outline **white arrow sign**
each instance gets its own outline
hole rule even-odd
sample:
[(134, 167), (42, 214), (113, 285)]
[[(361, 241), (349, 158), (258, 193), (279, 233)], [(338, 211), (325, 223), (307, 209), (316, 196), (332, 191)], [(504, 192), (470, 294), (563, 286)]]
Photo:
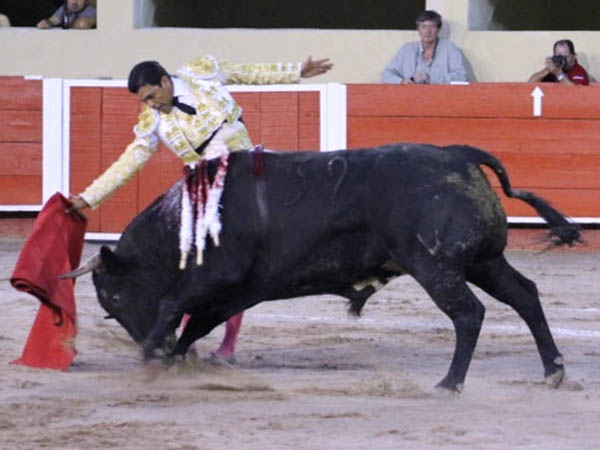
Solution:
[(542, 114), (542, 99), (544, 95), (543, 91), (541, 90), (539, 86), (536, 86), (534, 90), (532, 91), (531, 95), (533, 98), (533, 116), (541, 116)]

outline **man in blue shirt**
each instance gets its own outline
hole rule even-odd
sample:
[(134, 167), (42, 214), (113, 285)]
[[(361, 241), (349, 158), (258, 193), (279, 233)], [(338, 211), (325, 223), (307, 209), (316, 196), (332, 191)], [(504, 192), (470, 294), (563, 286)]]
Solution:
[(442, 26), (442, 18), (438, 13), (432, 10), (426, 10), (416, 18), (417, 29), (420, 39), (419, 41), (409, 42), (402, 46), (393, 59), (386, 67), (383, 72), (381, 78), (381, 83), (401, 84), (448, 84), (454, 81), (469, 81), (462, 52), (453, 44), (447, 40), (439, 38), (439, 33)]

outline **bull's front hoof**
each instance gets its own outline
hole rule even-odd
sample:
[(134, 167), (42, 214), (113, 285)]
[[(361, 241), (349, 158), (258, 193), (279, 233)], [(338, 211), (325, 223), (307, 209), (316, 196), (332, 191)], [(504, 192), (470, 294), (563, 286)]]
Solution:
[(159, 360), (155, 359), (149, 360), (144, 362), (143, 369), (144, 375), (144, 379), (146, 382), (150, 382), (156, 379), (161, 373), (165, 372), (166, 368)]
[(158, 359), (163, 355), (164, 355), (164, 351), (156, 348), (156, 346), (148, 344), (146, 344), (142, 346), (142, 356), (144, 363), (146, 363), (153, 360)]
[(565, 371), (564, 367), (561, 366), (553, 373), (545, 377), (545, 383), (551, 388), (557, 389), (562, 383), (564, 381), (565, 375)]
[(163, 348), (159, 348), (147, 346), (143, 348), (143, 357), (144, 363), (148, 363), (154, 361), (159, 361), (164, 367), (169, 367), (175, 363), (174, 358), (174, 354), (170, 352), (165, 351)]
[(447, 386), (441, 383), (435, 386), (435, 395), (441, 397), (452, 397), (457, 396), (461, 393), (463, 389), (463, 385), (459, 384), (453, 387)]
[(463, 389), (463, 383), (458, 381), (454, 379), (451, 379), (447, 376), (435, 386), (436, 392), (441, 393), (445, 391), (451, 394), (456, 395), (460, 394)]
[(187, 359), (194, 364), (198, 363), (201, 359), (201, 358), (195, 346), (193, 345), (188, 348), (188, 350), (186, 354)]

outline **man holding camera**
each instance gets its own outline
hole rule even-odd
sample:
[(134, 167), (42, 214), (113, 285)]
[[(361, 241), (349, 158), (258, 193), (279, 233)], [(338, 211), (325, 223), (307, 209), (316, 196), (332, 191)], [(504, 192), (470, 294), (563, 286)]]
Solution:
[(573, 41), (566, 39), (556, 41), (553, 47), (553, 51), (554, 55), (545, 59), (545, 65), (543, 69), (535, 73), (529, 77), (528, 82), (559, 82), (566, 85), (589, 85), (589, 77), (586, 71), (577, 61)]

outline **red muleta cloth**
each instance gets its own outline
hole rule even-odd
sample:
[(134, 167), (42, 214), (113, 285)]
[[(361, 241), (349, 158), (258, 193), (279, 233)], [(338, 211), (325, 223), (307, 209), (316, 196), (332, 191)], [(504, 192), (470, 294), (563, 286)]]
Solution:
[(34, 322), (21, 357), (11, 362), (11, 364), (20, 364), (32, 367), (65, 370), (70, 366), (75, 355), (74, 339), (76, 335), (76, 309), (74, 295), (74, 279), (58, 279), (59, 275), (69, 272), (79, 266), (87, 221), (84, 216), (77, 212), (67, 214), (65, 209), (72, 204), (62, 195), (56, 192), (43, 206), (23, 247), (10, 281), (13, 287), (18, 290), (30, 293), (42, 302)]

